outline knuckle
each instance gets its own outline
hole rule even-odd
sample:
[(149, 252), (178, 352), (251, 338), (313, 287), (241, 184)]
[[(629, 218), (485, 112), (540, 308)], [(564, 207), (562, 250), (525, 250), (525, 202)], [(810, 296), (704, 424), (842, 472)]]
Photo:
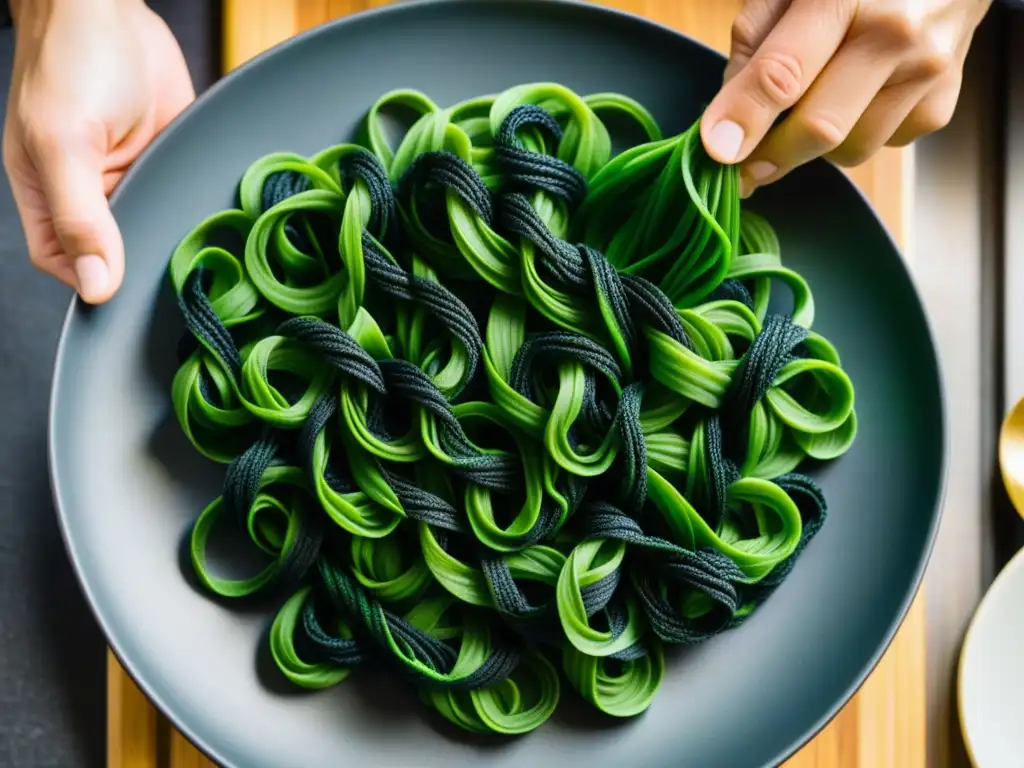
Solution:
[(877, 8), (873, 10), (865, 10), (861, 22), (863, 32), (877, 39), (889, 48), (902, 51), (911, 49), (918, 45), (923, 31), (923, 20), (921, 16), (903, 8)]
[(919, 77), (930, 79), (939, 77), (951, 69), (954, 63), (954, 51), (950, 50), (949, 45), (944, 45), (932, 35), (921, 41), (916, 64)]
[(930, 51), (923, 55), (918, 62), (919, 74), (922, 79), (936, 79), (945, 73), (951, 65), (951, 58), (946, 53)]
[(845, 143), (828, 155), (828, 159), (841, 167), (850, 168), (858, 166), (867, 162), (873, 154), (872, 150), (866, 147), (860, 146), (847, 146)]
[(829, 151), (841, 146), (848, 134), (849, 130), (838, 115), (830, 111), (814, 111), (800, 117), (799, 124), (800, 130), (819, 151)]
[(755, 20), (746, 10), (735, 16), (731, 29), (731, 42), (733, 54), (753, 55), (756, 45), (757, 31), (757, 25)]
[(765, 107), (781, 110), (789, 108), (795, 104), (801, 92), (802, 77), (802, 67), (798, 59), (791, 55), (778, 52), (771, 52), (759, 57), (755, 65), (753, 88), (753, 96)]
[(952, 121), (953, 109), (943, 104), (924, 104), (919, 109), (919, 113), (914, 115), (913, 126), (918, 136), (921, 136), (939, 131), (946, 127)]
[(929, 81), (937, 79), (950, 70), (951, 64), (951, 57), (941, 52), (928, 50), (920, 53), (907, 61), (899, 67), (894, 75), (893, 81), (897, 83), (904, 83), (912, 81)]
[(75, 213), (65, 213), (67, 214), (54, 215), (53, 222), (54, 229), (59, 236), (62, 242), (73, 250), (81, 253), (88, 252), (95, 249), (99, 238), (95, 222), (89, 218)]
[(919, 138), (946, 128), (952, 120), (955, 112), (955, 101), (950, 99), (940, 99), (936, 98), (920, 103), (911, 113), (887, 144), (893, 147), (903, 147), (909, 145)]
[(945, 41), (931, 36), (925, 36), (911, 53), (905, 55), (893, 74), (890, 83), (895, 85), (912, 82), (928, 82), (935, 81), (955, 73), (958, 67), (957, 51)]

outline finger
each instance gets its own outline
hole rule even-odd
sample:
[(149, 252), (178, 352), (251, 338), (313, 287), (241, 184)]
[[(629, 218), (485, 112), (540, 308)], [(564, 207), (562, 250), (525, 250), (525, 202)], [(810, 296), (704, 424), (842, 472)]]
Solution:
[(731, 39), (729, 60), (724, 72), (723, 82), (727, 82), (747, 64), (792, 3), (792, 0), (747, 0), (739, 14), (735, 17), (731, 30)]
[[(49, 217), (40, 207), (32, 202), (33, 193), (22, 185), (12, 180), (11, 187), (18, 214), (22, 224), (31, 262), (37, 269), (54, 277), (78, 291), (78, 279), (71, 261), (63, 252)], [(41, 200), (41, 193), (37, 193)]]
[(962, 67), (958, 66), (939, 79), (929, 90), (885, 141), (888, 146), (900, 147), (908, 145), (916, 139), (944, 128), (951, 120), (954, 114), (962, 86)]
[(709, 155), (720, 163), (732, 163), (744, 160), (763, 138), (779, 115), (797, 103), (840, 46), (852, 19), (856, 4), (853, 0), (795, 0), (745, 67), (726, 83), (704, 113), (701, 124), (702, 139)]
[(797, 167), (839, 147), (893, 74), (898, 64), (897, 58), (883, 56), (878, 47), (865, 36), (843, 47), (787, 118), (771, 131), (741, 171), (741, 194), (748, 196), (756, 186), (773, 182)]
[(826, 156), (840, 166), (853, 167), (867, 161), (885, 145), (902, 146), (944, 127), (952, 117), (960, 92), (964, 62), (969, 49), (970, 38), (966, 38), (958, 47), (950, 64), (933, 77), (928, 74), (915, 80), (900, 76), (904, 67), (898, 68), (892, 79), (869, 107), (843, 144)]
[(65, 255), (53, 229), (44, 195), (35, 180), (37, 176), (23, 146), (11, 138), (13, 132), (5, 127), (4, 148), (4, 163), (17, 211), (23, 228), (30, 261), (36, 268), (57, 278), (77, 290), (77, 279), (72, 265)]
[(886, 144), (915, 107), (928, 92), (931, 83), (913, 82), (905, 82), (885, 87), (868, 107), (842, 144), (824, 156), (842, 167), (853, 167), (864, 163)]
[(45, 135), (33, 137), (28, 146), (29, 154), (39, 173), (40, 185), (61, 250), (74, 266), (80, 296), (89, 303), (106, 302), (120, 286), (124, 271), (123, 243), (104, 192), (103, 164), (100, 154), (87, 142), (72, 136)]

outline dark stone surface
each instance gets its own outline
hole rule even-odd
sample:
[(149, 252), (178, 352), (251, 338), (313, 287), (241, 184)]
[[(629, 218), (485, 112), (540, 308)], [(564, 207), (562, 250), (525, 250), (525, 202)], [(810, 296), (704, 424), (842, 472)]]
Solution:
[[(6, 178), (0, 188), (0, 368), (0, 766), (22, 768), (72, 768), (102, 766), (105, 753), (105, 646), (69, 566), (52, 507), (46, 464), (46, 428), (49, 388), (56, 343), (71, 291), (35, 271), (27, 261), (22, 232)], [(150, 5), (163, 15), (180, 39), (199, 91), (215, 79), (218, 63), (217, 3), (206, 0), (153, 0)], [(12, 29), (0, 30), (0, 80), (9, 84), (14, 45)], [(3, 88), (1, 109), (6, 109), (7, 87)]]

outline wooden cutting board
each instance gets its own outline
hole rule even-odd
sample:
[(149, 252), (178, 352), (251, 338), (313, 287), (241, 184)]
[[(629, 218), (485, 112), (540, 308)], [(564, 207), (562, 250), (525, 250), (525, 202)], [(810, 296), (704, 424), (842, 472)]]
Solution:
[[(925, 768), (927, 761), (925, 737), (925, 620), (923, 599), (920, 595), (888, 653), (856, 696), (821, 734), (786, 764), (786, 768)], [(213, 765), (201, 755), (156, 712), (111, 655), (108, 679), (108, 768), (202, 768)], [(223, 0), (223, 68), (228, 71), (270, 47), (302, 31), (336, 18), (386, 4), (389, 0)], [(870, 199), (910, 259), (911, 173), (910, 151), (886, 150), (850, 174)], [(720, 50), (728, 51), (731, 22), (742, 5), (742, 0), (597, 0), (601, 3), (640, 14), (677, 29)]]

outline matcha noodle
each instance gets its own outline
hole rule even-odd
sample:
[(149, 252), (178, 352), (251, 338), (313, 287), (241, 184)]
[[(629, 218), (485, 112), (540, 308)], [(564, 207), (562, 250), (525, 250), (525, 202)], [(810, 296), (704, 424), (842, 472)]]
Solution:
[[(318, 690), (341, 683), (357, 665), (404, 676), (430, 707), (466, 731), (518, 734), (538, 728), (556, 710), (563, 679), (596, 708), (614, 717), (638, 716), (653, 702), (665, 672), (665, 644), (694, 645), (741, 624), (777, 588), (825, 519), (826, 502), (804, 465), (840, 458), (855, 438), (854, 389), (832, 344), (812, 330), (815, 308), (807, 281), (784, 265), (770, 223), (740, 206), (736, 168), (718, 165), (703, 152), (698, 125), (667, 139), (643, 106), (618, 93), (581, 96), (557, 84), (541, 82), (442, 108), (421, 92), (386, 93), (369, 111), (359, 141), (329, 147), (311, 157), (280, 151), (256, 160), (241, 178), (238, 207), (211, 215), (181, 241), (169, 269), (188, 332), (172, 389), (178, 423), (198, 452), (227, 466), (223, 493), (200, 514), (191, 533), (191, 557), (198, 579), (215, 595), (236, 600), (271, 594), (280, 606), (270, 633), (270, 651), (282, 673), (297, 686)], [(249, 540), (267, 555), (264, 569), (243, 579), (217, 577), (207, 563), (207, 544), (215, 525)], [(416, 116), (399, 142), (389, 144), (384, 115), (399, 110)], [(610, 126), (626, 124), (638, 139), (616, 154)], [(791, 294), (791, 312), (773, 313), (772, 291)]]

